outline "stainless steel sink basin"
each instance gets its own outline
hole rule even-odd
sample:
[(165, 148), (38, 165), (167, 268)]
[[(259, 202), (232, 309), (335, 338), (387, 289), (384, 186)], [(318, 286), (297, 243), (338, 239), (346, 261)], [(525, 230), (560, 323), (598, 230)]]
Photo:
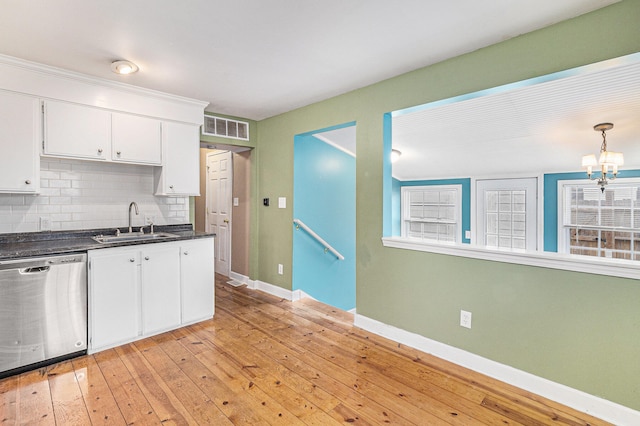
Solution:
[(106, 244), (107, 243), (128, 242), (145, 241), (152, 240), (178, 237), (177, 235), (169, 233), (161, 232), (156, 233), (143, 234), (139, 233), (124, 233), (117, 235), (98, 235), (91, 238), (98, 243)]

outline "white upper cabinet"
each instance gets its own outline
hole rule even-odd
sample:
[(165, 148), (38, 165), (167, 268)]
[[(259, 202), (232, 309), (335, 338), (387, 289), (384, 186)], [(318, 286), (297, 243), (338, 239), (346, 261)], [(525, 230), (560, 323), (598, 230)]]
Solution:
[(198, 125), (170, 122), (163, 122), (163, 135), (165, 147), (165, 159), (164, 166), (155, 170), (156, 195), (179, 196), (192, 195), (196, 196), (200, 195), (199, 188), (199, 137), (200, 133)]
[(112, 160), (133, 163), (158, 165), (162, 164), (162, 141), (161, 130), (162, 122), (156, 119), (121, 113), (112, 113)]
[(44, 106), (44, 154), (47, 155), (98, 160), (106, 160), (110, 158), (111, 152), (111, 112), (104, 110), (70, 103), (53, 101), (45, 101)]
[(55, 101), (45, 101), (44, 106), (44, 155), (145, 164), (162, 165), (162, 150), (161, 121), (156, 119), (115, 112), (87, 106)]
[(39, 100), (34, 97), (8, 92), (0, 91), (0, 148), (3, 153), (0, 157), (0, 192), (35, 193), (39, 191), (40, 185), (38, 144), (41, 132), (41, 122), (39, 112)]

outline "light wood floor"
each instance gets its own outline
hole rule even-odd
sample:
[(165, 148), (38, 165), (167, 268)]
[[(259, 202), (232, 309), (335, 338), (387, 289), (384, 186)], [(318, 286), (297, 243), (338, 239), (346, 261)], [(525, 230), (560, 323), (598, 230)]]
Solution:
[(329, 425), (342, 423), (369, 424), (544, 425), (548, 424), (601, 425), (605, 423), (545, 399), (353, 327), (352, 315), (309, 300), (292, 303), (260, 292), (226, 285), (226, 277), (216, 276), (216, 315), (212, 320), (89, 356), (85, 356), (0, 381), (0, 420), (1, 424), (116, 425), (178, 424), (193, 425), (255, 424), (260, 425)]

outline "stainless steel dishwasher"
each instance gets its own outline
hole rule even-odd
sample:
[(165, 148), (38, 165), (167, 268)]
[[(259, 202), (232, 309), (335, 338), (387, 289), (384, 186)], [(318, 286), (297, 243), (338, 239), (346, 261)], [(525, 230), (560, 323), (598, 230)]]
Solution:
[(86, 254), (65, 255), (0, 261), (0, 378), (15, 373), (86, 352), (87, 346), (87, 291)]

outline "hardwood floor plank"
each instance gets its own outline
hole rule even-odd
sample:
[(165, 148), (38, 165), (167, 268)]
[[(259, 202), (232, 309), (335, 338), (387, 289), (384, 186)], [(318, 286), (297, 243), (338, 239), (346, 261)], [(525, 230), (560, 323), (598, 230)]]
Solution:
[(93, 425), (120, 425), (126, 423), (114, 397), (106, 382), (102, 373), (93, 356), (83, 356), (72, 360), (72, 363), (79, 386), (90, 418)]
[(196, 385), (164, 351), (156, 338), (150, 338), (136, 342), (133, 344), (153, 367), (155, 371), (168, 388), (188, 411), (195, 420), (196, 424), (218, 424), (226, 420), (222, 414), (221, 407), (209, 396), (200, 390)]
[(284, 368), (278, 368), (279, 364), (252, 347), (241, 343), (237, 339), (221, 341), (216, 339), (218, 345), (224, 347), (224, 351), (215, 347), (213, 348), (221, 359), (225, 359), (232, 369), (234, 364), (241, 365), (241, 371), (252, 384), (277, 401), (287, 410), (306, 423), (308, 418), (316, 422), (324, 419), (326, 425), (334, 422), (326, 413), (335, 407), (340, 401), (299, 376)]
[[(307, 353), (301, 354), (294, 351), (289, 347), (282, 344), (275, 340), (263, 339), (254, 344), (257, 349), (275, 359), (293, 371), (340, 400), (343, 405), (359, 413), (359, 418), (365, 422), (376, 423), (395, 422), (407, 424), (411, 422), (389, 409), (380, 405), (348, 384), (335, 378), (342, 370), (331, 364), (319, 369), (307, 364), (306, 359)], [(432, 424), (445, 424), (445, 422), (427, 413), (419, 420), (427, 419)], [(228, 336), (227, 339), (233, 339), (233, 336)]]
[(180, 402), (167, 387), (162, 380), (135, 347), (129, 344), (116, 348), (118, 354), (123, 363), (131, 375), (132, 379), (136, 381), (141, 391), (163, 424), (168, 424), (183, 425), (194, 424), (195, 420)]
[(112, 393), (125, 420), (126, 424), (160, 424), (161, 420), (146, 398), (135, 379), (133, 378), (119, 356), (115, 349), (109, 349), (93, 355), (103, 374), (104, 378)]
[(19, 376), (13, 376), (0, 380), (0, 422), (3, 424), (11, 424), (17, 421), (18, 394), (21, 389), (19, 386)]
[(71, 361), (66, 361), (54, 365), (50, 368), (48, 368), (46, 373), (50, 389), (56, 423), (60, 424), (81, 425), (90, 424), (91, 422)]
[[(412, 413), (406, 408), (428, 408), (431, 413), (448, 422), (461, 425), (468, 424), (475, 420), (490, 423), (502, 422), (507, 424), (509, 419), (483, 408), (480, 404), (486, 395), (475, 392), (470, 403), (460, 398), (468, 396), (468, 392), (462, 394), (454, 394), (442, 388), (427, 383), (418, 391), (403, 383), (420, 383), (417, 377), (402, 377), (406, 382), (390, 380), (388, 375), (382, 374), (388, 367), (401, 360), (391, 354), (377, 353), (370, 358), (384, 360), (388, 357), (395, 358), (387, 361), (387, 365), (380, 365), (367, 361), (367, 356), (361, 354), (368, 348), (358, 344), (349, 346), (349, 341), (343, 335), (319, 326), (315, 327), (307, 321), (292, 317), (273, 305), (262, 305), (259, 309), (271, 312), (271, 316), (255, 310), (242, 310), (236, 314), (248, 321), (260, 319), (262, 328), (276, 336), (285, 333), (288, 338), (283, 340), (290, 340), (290, 333), (296, 333), (295, 340), (301, 346), (335, 364), (339, 368), (343, 367), (350, 371), (356, 371), (359, 378), (350, 377), (348, 385), (358, 382), (364, 388), (371, 387), (371, 395), (379, 395), (382, 388), (386, 389), (391, 397), (385, 403), (396, 401), (396, 412)], [(370, 382), (365, 379), (370, 373), (365, 366), (374, 371), (371, 375), (377, 378)], [(317, 332), (300, 333), (297, 329), (308, 330), (312, 326)], [(396, 395), (402, 395), (401, 400), (395, 401)], [(460, 388), (469, 391), (469, 386)], [(281, 323), (289, 324), (284, 328)], [(469, 417), (465, 412), (473, 416)]]
[(23, 424), (46, 425), (51, 425), (55, 424), (55, 419), (51, 397), (51, 392), (49, 382), (47, 378), (47, 368), (42, 368), (37, 370), (21, 374), (19, 377), (19, 394), (18, 419), (16, 423)]

